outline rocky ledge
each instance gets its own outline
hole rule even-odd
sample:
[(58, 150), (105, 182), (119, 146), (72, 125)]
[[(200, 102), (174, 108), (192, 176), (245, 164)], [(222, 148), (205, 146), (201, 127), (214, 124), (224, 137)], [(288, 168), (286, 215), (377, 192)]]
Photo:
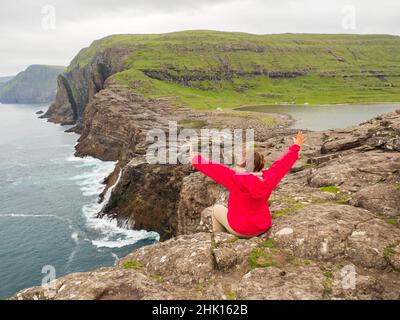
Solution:
[[(268, 233), (252, 239), (241, 239), (225, 233), (210, 234), (210, 220), (206, 207), (215, 203), (225, 203), (227, 194), (224, 189), (187, 166), (163, 166), (146, 164), (142, 160), (144, 144), (143, 130), (150, 122), (164, 124), (171, 116), (200, 121), (206, 126), (213, 126), (218, 120), (222, 126), (234, 123), (227, 115), (194, 113), (181, 109), (171, 114), (163, 101), (147, 101), (109, 83), (108, 89), (96, 94), (84, 112), (92, 114), (74, 129), (82, 133), (77, 153), (93, 152), (98, 156), (106, 158), (119, 158), (122, 174), (103, 214), (116, 218), (133, 228), (144, 228), (159, 231), (165, 241), (139, 249), (119, 261), (116, 266), (85, 273), (72, 274), (56, 280), (52, 287), (37, 287), (24, 290), (10, 299), (400, 299), (400, 110), (376, 117), (358, 126), (340, 130), (307, 133), (307, 143), (302, 149), (299, 161), (274, 192), (270, 200), (274, 223)], [(257, 147), (263, 149), (269, 161), (273, 161), (289, 146), (293, 132), (280, 128), (267, 130), (251, 117), (239, 124), (253, 126), (255, 122)], [(100, 148), (109, 144), (118, 145), (116, 149)]]

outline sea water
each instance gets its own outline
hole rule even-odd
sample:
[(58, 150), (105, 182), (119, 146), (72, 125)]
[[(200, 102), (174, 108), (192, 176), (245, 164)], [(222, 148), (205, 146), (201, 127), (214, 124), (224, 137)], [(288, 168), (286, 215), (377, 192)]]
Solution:
[[(34, 112), (47, 109), (46, 105), (0, 105), (0, 290), (0, 299), (4, 299), (27, 287), (41, 285), (43, 279), (47, 274), (41, 272), (49, 269), (48, 265), (55, 270), (57, 277), (73, 272), (90, 271), (102, 266), (113, 266), (116, 260), (138, 248), (159, 241), (159, 235), (153, 232), (126, 230), (118, 227), (115, 221), (95, 217), (105, 203), (98, 203), (98, 196), (104, 188), (103, 181), (114, 169), (115, 162), (104, 162), (90, 157), (84, 158), (74, 157), (74, 148), (78, 135), (64, 132), (68, 128), (52, 124), (38, 118)], [(109, 191), (105, 200), (110, 196)]]

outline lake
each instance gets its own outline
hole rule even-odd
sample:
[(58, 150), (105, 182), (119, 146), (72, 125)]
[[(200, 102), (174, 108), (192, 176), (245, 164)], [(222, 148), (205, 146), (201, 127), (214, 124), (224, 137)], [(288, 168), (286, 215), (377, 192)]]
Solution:
[(234, 110), (247, 111), (253, 111), (269, 113), (278, 113), (289, 114), (295, 121), (291, 127), (298, 129), (307, 129), (315, 131), (321, 131), (333, 128), (342, 128), (358, 124), (380, 114), (390, 112), (400, 108), (400, 103), (395, 104), (371, 104), (349, 105), (277, 105), (255, 106), (243, 107)]

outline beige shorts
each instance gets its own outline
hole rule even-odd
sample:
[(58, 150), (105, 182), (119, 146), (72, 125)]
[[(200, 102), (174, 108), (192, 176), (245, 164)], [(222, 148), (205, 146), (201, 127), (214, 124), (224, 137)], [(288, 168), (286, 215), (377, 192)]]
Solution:
[(253, 236), (248, 236), (242, 235), (234, 231), (229, 224), (227, 217), (228, 210), (225, 206), (221, 205), (215, 205), (209, 209), (213, 210), (212, 211), (213, 232), (225, 232), (227, 231), (232, 234), (239, 237), (244, 238), (249, 238)]

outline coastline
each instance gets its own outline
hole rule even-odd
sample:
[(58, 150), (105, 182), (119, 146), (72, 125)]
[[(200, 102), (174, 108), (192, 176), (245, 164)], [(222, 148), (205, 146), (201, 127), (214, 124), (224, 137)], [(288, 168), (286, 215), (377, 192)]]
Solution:
[[(5, 252), (2, 270), (6, 280), (8, 276), (15, 278), (13, 281), (4, 283), (4, 296), (14, 294), (13, 289), (17, 290), (40, 283), (42, 276), (40, 271), (45, 264), (54, 264), (59, 276), (81, 271), (83, 272), (93, 270), (105, 265), (112, 266), (117, 256), (124, 256), (136, 248), (153, 242), (145, 235), (141, 235), (140, 231), (121, 229), (116, 222), (97, 218), (98, 210), (93, 210), (105, 205), (110, 192), (105, 187), (117, 182), (119, 172), (110, 180), (110, 176), (115, 170), (116, 163), (108, 164), (93, 157), (78, 157), (74, 155), (78, 136), (66, 134), (64, 127), (45, 122), (36, 115), (37, 110), (46, 107), (42, 104), (28, 105), (14, 105), (4, 104), (1, 109), (3, 116), (11, 115), (3, 129), (8, 133), (3, 141), (8, 142), (7, 135), (15, 139), (24, 138), (17, 132), (24, 132), (24, 124), (26, 124), (28, 135), (25, 140), (19, 141), (22, 147), (24, 141), (33, 141), (27, 148), (29, 158), (14, 159), (17, 163), (2, 166), (2, 168), (14, 168), (10, 177), (4, 180), (4, 199), (1, 213), (2, 227), (10, 225), (10, 230), (14, 229), (17, 236), (21, 229), (34, 230), (31, 236), (29, 231), (25, 237), (22, 233), (18, 238), (23, 239), (30, 239), (27, 244), (19, 243), (17, 238), (13, 243), (16, 247), (12, 256), (7, 256), (11, 251)], [(7, 264), (20, 257), (30, 261), (28, 269), (23, 262), (17, 269), (32, 275), (28, 278), (17, 279), (13, 269), (7, 269)], [(20, 193), (18, 203), (13, 207), (13, 195)], [(29, 252), (38, 252), (34, 256), (20, 248), (32, 248)], [(13, 146), (6, 143), (3, 147), (5, 152)], [(31, 194), (25, 190), (31, 183), (33, 188)], [(102, 195), (106, 198), (101, 205), (97, 202)], [(44, 243), (44, 239), (48, 239), (51, 249)], [(17, 176), (23, 170), (27, 171), (23, 176)], [(2, 248), (8, 248), (7, 241), (5, 241)], [(52, 236), (53, 230), (57, 230), (57, 234)], [(4, 238), (9, 233), (3, 232)], [(11, 112), (15, 110), (15, 117)], [(33, 198), (28, 200), (32, 193)], [(41, 225), (47, 228), (42, 230)], [(10, 152), (10, 157), (15, 153)], [(16, 121), (16, 126), (12, 119)]]
[[(97, 269), (91, 272), (70, 274), (55, 281), (52, 290), (42, 287), (28, 288), (12, 296), (10, 300), (51, 299), (132, 299), (139, 300), (162, 299), (254, 299), (314, 299), (318, 300), (341, 299), (394, 299), (400, 294), (400, 267), (396, 255), (387, 255), (388, 251), (399, 238), (398, 225), (388, 220), (397, 209), (396, 204), (399, 195), (396, 187), (400, 182), (398, 175), (390, 174), (398, 165), (400, 146), (393, 137), (398, 130), (394, 124), (400, 123), (400, 109), (371, 120), (350, 130), (331, 130), (328, 138), (325, 131), (309, 133), (308, 139), (313, 143), (306, 145), (294, 169), (274, 192), (270, 205), (274, 223), (268, 233), (262, 236), (249, 239), (240, 239), (225, 233), (210, 233), (208, 220), (201, 213), (209, 204), (226, 197), (226, 192), (197, 173), (192, 173), (184, 179), (179, 210), (185, 208), (186, 222), (186, 231), (168, 240), (141, 248), (120, 259), (115, 267)], [(273, 152), (266, 160), (275, 159), (291, 144), (291, 134), (274, 137), (260, 143)], [(353, 289), (345, 290), (340, 286), (343, 268), (352, 268), (361, 284)], [(375, 196), (372, 203), (364, 203), (363, 199), (371, 195)], [(320, 186), (335, 185), (334, 192)], [(191, 229), (191, 222), (204, 229)], [(375, 210), (386, 210), (384, 215), (377, 215)], [(373, 173), (365, 180), (365, 171)], [(142, 186), (143, 181), (129, 180)], [(147, 171), (159, 176), (161, 171)], [(343, 167), (337, 176), (337, 166)], [(134, 167), (138, 172), (143, 167)], [(384, 178), (386, 183), (379, 183)]]

